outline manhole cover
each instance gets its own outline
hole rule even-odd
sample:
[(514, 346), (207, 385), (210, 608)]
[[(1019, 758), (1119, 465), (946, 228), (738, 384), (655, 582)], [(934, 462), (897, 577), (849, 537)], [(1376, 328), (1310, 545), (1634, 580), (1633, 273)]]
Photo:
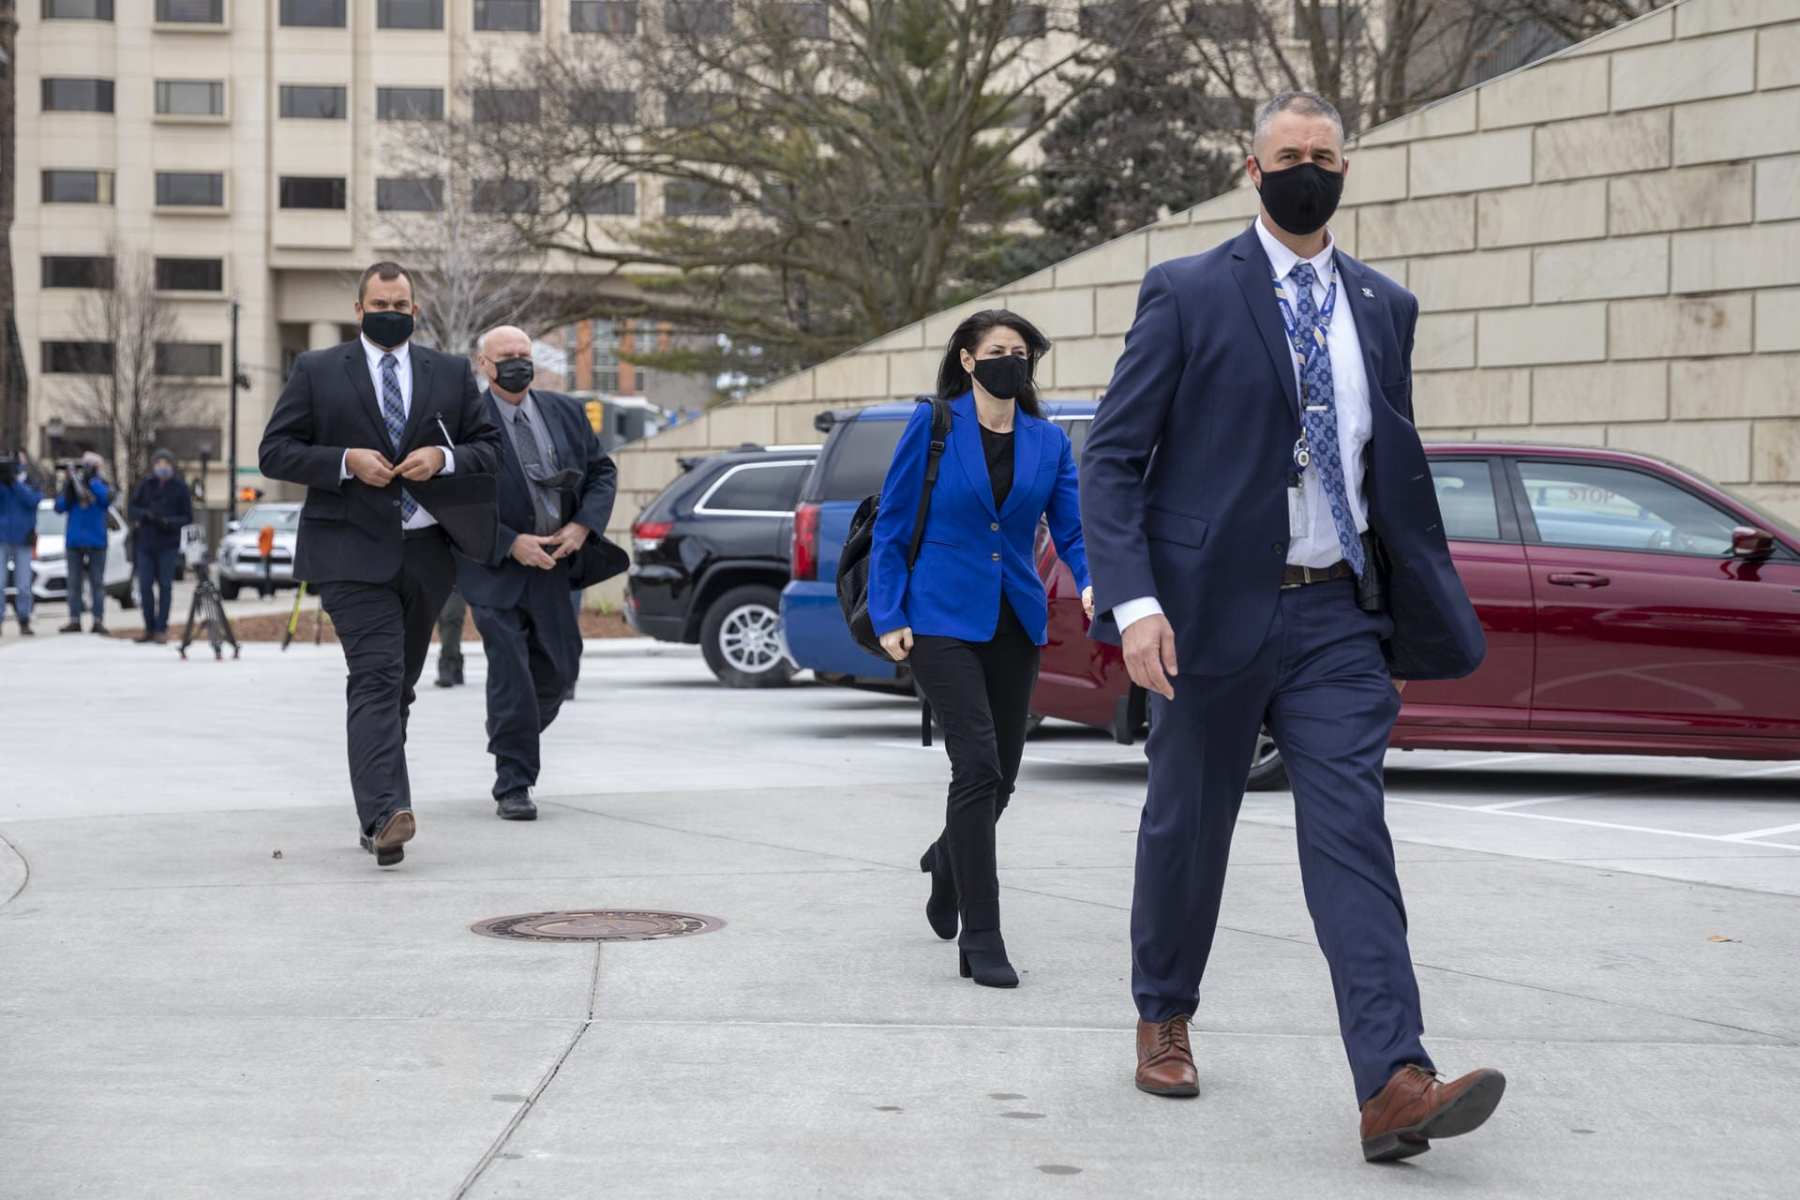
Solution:
[(570, 910), (514, 915), (487, 919), (471, 925), (472, 931), (482, 935), (499, 938), (556, 942), (563, 941), (633, 941), (656, 940), (709, 932), (721, 928), (725, 923), (718, 918), (696, 914), (630, 910)]

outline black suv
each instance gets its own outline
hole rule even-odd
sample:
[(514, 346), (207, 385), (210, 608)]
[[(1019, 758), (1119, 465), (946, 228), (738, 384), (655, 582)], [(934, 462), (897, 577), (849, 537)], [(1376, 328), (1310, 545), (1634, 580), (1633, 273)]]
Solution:
[(780, 593), (788, 578), (792, 513), (799, 494), (818, 456), (819, 446), (764, 447), (747, 445), (712, 456), (679, 460), (684, 472), (642, 510), (632, 528), (633, 565), (628, 576), (626, 617), (634, 629), (660, 640), (701, 645), (708, 666), (722, 683), (734, 687), (784, 686), (795, 674), (780, 628)]

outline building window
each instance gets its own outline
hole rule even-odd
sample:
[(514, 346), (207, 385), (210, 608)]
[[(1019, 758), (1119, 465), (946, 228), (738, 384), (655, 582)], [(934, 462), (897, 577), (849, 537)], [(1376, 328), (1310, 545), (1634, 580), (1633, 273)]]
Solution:
[(114, 259), (108, 256), (45, 256), (41, 257), (42, 285), (44, 289), (58, 288), (111, 289), (114, 284)]
[(623, 90), (591, 90), (577, 94), (571, 101), (570, 119), (577, 124), (596, 126), (610, 126), (633, 125), (637, 120), (637, 98), (635, 92)]
[(281, 118), (300, 119), (322, 119), (341, 120), (347, 118), (347, 88), (340, 86), (310, 85), (280, 85), (279, 111)]
[(829, 4), (822, 2), (789, 2), (784, 5), (783, 18), (787, 32), (796, 38), (808, 40), (819, 40), (828, 39), (830, 35), (830, 23)]
[(1253, 0), (1207, 0), (1190, 4), (1185, 17), (1185, 28), (1191, 34), (1221, 44), (1235, 44), (1249, 41), (1259, 36), (1263, 17), (1254, 9)]
[(41, 345), (41, 371), (47, 374), (110, 374), (113, 369), (113, 347), (111, 343), (100, 341), (43, 341)]
[(224, 173), (192, 172), (157, 172), (155, 179), (155, 204), (160, 207), (203, 207), (218, 208), (224, 205)]
[(376, 206), (378, 211), (395, 212), (440, 212), (443, 205), (443, 179), (430, 177), (408, 178), (400, 177), (377, 179)]
[(1042, 96), (1026, 95), (1015, 99), (1006, 115), (1003, 123), (1006, 128), (1030, 128), (1042, 120), (1047, 104)]
[(665, 94), (666, 123), (672, 127), (696, 126), (720, 119), (729, 111), (729, 96), (722, 92), (697, 90), (693, 91), (672, 91)]
[(114, 85), (111, 80), (83, 78), (55, 78), (47, 77), (41, 80), (43, 111), (114, 113)]
[(637, 185), (629, 180), (607, 183), (594, 183), (571, 188), (570, 203), (572, 211), (588, 215), (621, 216), (637, 216)]
[(377, 13), (377, 28), (425, 30), (440, 30), (444, 28), (443, 0), (378, 0)]
[(1008, 19), (1006, 35), (1010, 37), (1033, 38), (1044, 36), (1047, 27), (1045, 6), (1041, 4), (1023, 4), (1015, 6)]
[(339, 210), (346, 208), (347, 184), (343, 177), (283, 177), (278, 180), (279, 206), (284, 209)]
[(668, 33), (680, 36), (701, 37), (713, 37), (727, 35), (732, 29), (732, 12), (730, 0), (666, 0), (665, 15), (665, 27)]
[(43, 203), (81, 203), (111, 205), (114, 201), (114, 175), (113, 171), (87, 170), (59, 170), (43, 170), (41, 199)]
[(471, 205), (474, 211), (486, 213), (534, 213), (538, 207), (538, 193), (536, 184), (530, 181), (508, 180), (477, 180), (472, 188)]
[(157, 0), (155, 18), (158, 23), (185, 24), (222, 25), (224, 21), (224, 0)]
[(597, 319), (591, 322), (591, 367), (592, 387), (595, 391), (609, 395), (619, 394), (621, 387), (621, 377), (619, 353), (619, 336), (615, 322)]
[(175, 258), (159, 257), (154, 260), (155, 289), (159, 291), (188, 291), (217, 293), (223, 291), (223, 260), (214, 258)]
[(444, 119), (444, 89), (423, 87), (390, 87), (377, 89), (377, 119), (382, 120), (402, 120), (435, 121)]
[(223, 116), (225, 112), (225, 84), (221, 81), (172, 80), (157, 80), (155, 84), (155, 110), (160, 115), (197, 116)]
[(732, 192), (721, 185), (687, 180), (672, 180), (665, 187), (665, 215), (672, 217), (729, 216), (733, 206)]
[(474, 13), (474, 27), (477, 31), (538, 32), (540, 27), (540, 0), (475, 0)]
[(538, 120), (540, 112), (540, 93), (534, 89), (490, 89), (474, 89), (471, 99), (473, 120), (477, 123), (503, 124), (508, 123), (531, 123)]
[(570, 27), (573, 32), (606, 34), (617, 36), (634, 36), (638, 31), (639, 7), (637, 0), (571, 0)]
[[(1343, 3), (1331, 4), (1320, 4), (1316, 7), (1322, 38), (1328, 43), (1359, 37), (1364, 29), (1363, 14), (1360, 8), (1354, 5), (1346, 16)], [(1311, 16), (1314, 6), (1302, 0), (1295, 0), (1294, 34), (1296, 38), (1304, 40), (1311, 37)]]
[(281, 0), (280, 25), (292, 27), (319, 27), (340, 28), (346, 25), (346, 0)]
[(223, 347), (216, 343), (178, 342), (159, 342), (154, 345), (154, 370), (158, 376), (217, 377), (223, 374)]
[(89, 20), (112, 21), (114, 17), (114, 0), (43, 0), (42, 17), (46, 20)]

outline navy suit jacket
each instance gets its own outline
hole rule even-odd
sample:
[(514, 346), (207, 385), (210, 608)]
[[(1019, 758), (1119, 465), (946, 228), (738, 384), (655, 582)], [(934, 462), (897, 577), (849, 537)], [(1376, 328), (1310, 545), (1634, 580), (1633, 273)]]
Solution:
[[(535, 524), (533, 501), (505, 417), (512, 416), (512, 405), (504, 406), (490, 390), (483, 399), (487, 419), (501, 434), (496, 506), (498, 525), (491, 555), (483, 562), (459, 555), (457, 561), (457, 586), (469, 603), (495, 609), (519, 606), (530, 576), (537, 571), (510, 558), (512, 546), (520, 532), (530, 532)], [(531, 393), (549, 433), (558, 469), (576, 469), (583, 474), (572, 506), (564, 503), (563, 521), (576, 521), (590, 529), (592, 539), (601, 537), (609, 522), (616, 494), (617, 467), (602, 449), (581, 406), (569, 396), (533, 388)], [(564, 558), (553, 570), (567, 576), (574, 558)]]
[[(1297, 385), (1268, 259), (1252, 227), (1207, 253), (1155, 265), (1144, 278), (1135, 319), (1083, 451), (1082, 513), (1096, 581), (1095, 637), (1117, 643), (1120, 634), (1109, 610), (1137, 597), (1156, 596), (1175, 631), (1182, 674), (1226, 675), (1247, 665), (1272, 624), (1288, 548), (1286, 488), (1299, 427)], [(1383, 649), (1396, 678), (1458, 678), (1475, 670), (1485, 654), (1485, 638), (1449, 555), (1431, 475), (1412, 417), (1410, 357), (1419, 304), (1408, 291), (1339, 250), (1335, 260), (1361, 345), (1371, 392), (1372, 426), (1365, 483), (1370, 525), (1388, 560), (1386, 600), (1395, 630)]]
[(996, 510), (972, 392), (953, 401), (951, 428), (929, 505), (919, 556), (909, 579), (906, 560), (916, 518), (931, 438), (932, 405), (920, 403), (902, 434), (884, 483), (872, 537), (868, 611), (878, 635), (910, 625), (915, 635), (937, 635), (978, 642), (993, 638), (1003, 596), (1036, 644), (1046, 641), (1047, 599), (1033, 556), (1039, 520), (1046, 518), (1059, 553), (1083, 589), (1090, 583), (1080, 519), (1076, 467), (1068, 435), (1054, 423), (1017, 412), (1014, 427), (1014, 482), (1003, 506)]

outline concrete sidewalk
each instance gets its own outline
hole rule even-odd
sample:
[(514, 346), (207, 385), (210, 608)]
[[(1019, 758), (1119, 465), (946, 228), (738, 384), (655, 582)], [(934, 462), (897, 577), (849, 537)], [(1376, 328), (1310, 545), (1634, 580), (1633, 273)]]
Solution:
[[(1195, 1036), (1204, 1090), (1198, 1102), (1159, 1101), (1134, 1091), (1126, 926), (1142, 754), (1064, 729), (1039, 742), (1000, 834), (1007, 940), (1024, 981), (1017, 992), (990, 992), (956, 978), (955, 952), (926, 929), (917, 854), (941, 820), (945, 762), (916, 748), (916, 710), (901, 700), (815, 687), (743, 693), (718, 688), (691, 650), (612, 643), (587, 656), (580, 694), (548, 736), (539, 823), (503, 824), (492, 817), (477, 653), (463, 690), (424, 689), (410, 735), (419, 836), (401, 869), (382, 872), (357, 848), (342, 753), (342, 658), (335, 648), (250, 646), (240, 662), (186, 662), (119, 643), (47, 638), (4, 654), (6, 777), (0, 820), (0, 1197), (959, 1197), (1792, 1196), (1800, 1155), (1799, 898), (1732, 877), (1735, 859), (1697, 842), (1713, 883), (1564, 861), (1515, 844), (1496, 854), (1443, 835), (1398, 846), (1433, 1051), (1447, 1072), (1490, 1063), (1510, 1074), (1508, 1099), (1487, 1129), (1398, 1167), (1365, 1166), (1325, 969), (1301, 897), (1291, 832), (1247, 809)], [(589, 946), (493, 941), (467, 928), (487, 916), (598, 906), (698, 912), (724, 919), (720, 931), (669, 941)], [(1800, 855), (1746, 848), (1743, 861), (1792, 889)]]

